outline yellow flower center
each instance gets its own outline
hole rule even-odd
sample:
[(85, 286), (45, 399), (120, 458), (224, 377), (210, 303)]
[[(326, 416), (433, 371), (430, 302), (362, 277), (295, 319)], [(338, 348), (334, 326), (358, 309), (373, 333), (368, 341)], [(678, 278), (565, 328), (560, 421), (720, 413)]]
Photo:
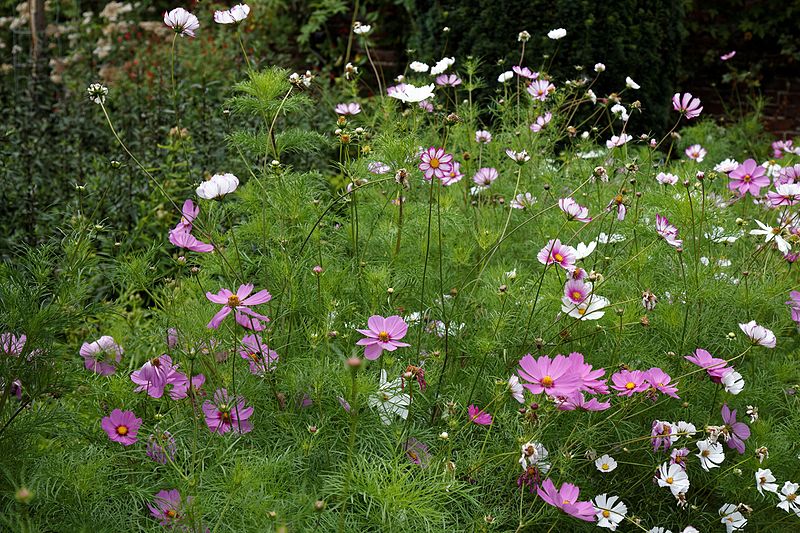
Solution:
[(606, 518), (610, 517), (610, 512), (608, 510), (604, 510), (602, 511), (602, 515), (605, 519)]
[(586, 309), (584, 308), (579, 308), (578, 311), (579, 315), (583, 316), (586, 312)]
[(708, 457), (710, 455), (710, 451), (706, 449), (701, 452), (701, 455), (704, 457)]
[(790, 493), (792, 494), (787, 495), (787, 500), (791, 502), (794, 502), (797, 497), (795, 493)]
[(411, 459), (415, 461), (418, 460), (418, 456), (416, 452), (412, 451), (407, 451), (408, 455)]
[(759, 478), (761, 484), (765, 484), (767, 482), (766, 477), (763, 476)]
[(172, 509), (170, 509), (165, 512), (165, 516), (169, 518), (175, 518), (177, 515), (176, 511)]
[(554, 381), (552, 377), (548, 375), (545, 375), (541, 380), (541, 385), (545, 387), (550, 387), (553, 385)]
[(628, 390), (633, 390), (636, 386), (634, 382), (630, 382), (630, 381), (626, 383), (625, 388)]
[(224, 411), (225, 412), (220, 412), (220, 417), (223, 423), (231, 423), (232, 420), (230, 412)]
[(578, 300), (582, 299), (582, 293), (576, 290), (572, 292), (572, 297), (574, 300)]
[(385, 331), (380, 331), (378, 335), (378, 339), (382, 342), (388, 342), (390, 339), (390, 335)]
[(554, 256), (555, 260), (559, 262), (563, 261), (564, 258), (563, 257), (560, 253), (556, 253)]
[(229, 296), (228, 299), (227, 305), (231, 307), (235, 307), (240, 305), (240, 300), (238, 296), (234, 294), (234, 295)]
[(570, 501), (570, 500), (565, 499), (562, 503), (565, 505), (572, 503)]
[(440, 163), (438, 159), (436, 158), (431, 158), (429, 164), (432, 168), (438, 168)]
[(127, 435), (129, 431), (128, 427), (124, 425), (121, 425), (116, 428), (117, 435), (123, 436)]
[(609, 470), (610, 466), (606, 463), (604, 463), (601, 465), (601, 469), (604, 470)]
[(751, 175), (747, 174), (745, 175), (744, 175), (742, 179), (745, 183), (749, 183), (751, 180)]
[(674, 481), (673, 477), (667, 477), (665, 481), (669, 484), (672, 484)]

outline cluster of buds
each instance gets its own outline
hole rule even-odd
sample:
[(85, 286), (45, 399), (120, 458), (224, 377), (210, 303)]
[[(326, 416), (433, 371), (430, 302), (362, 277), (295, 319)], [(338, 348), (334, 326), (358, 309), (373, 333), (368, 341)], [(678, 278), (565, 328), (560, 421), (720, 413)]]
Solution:
[(303, 87), (309, 88), (315, 76), (309, 69), (303, 74), (301, 75), (295, 72), (290, 75), (289, 78), (290, 83), (298, 87), (305, 86)]
[[(339, 139), (339, 143), (346, 145), (352, 142), (361, 140), (367, 137), (366, 130), (362, 127), (358, 127), (352, 130), (345, 128), (338, 128), (333, 132)], [(344, 116), (340, 116), (337, 122), (341, 125), (347, 124)]]

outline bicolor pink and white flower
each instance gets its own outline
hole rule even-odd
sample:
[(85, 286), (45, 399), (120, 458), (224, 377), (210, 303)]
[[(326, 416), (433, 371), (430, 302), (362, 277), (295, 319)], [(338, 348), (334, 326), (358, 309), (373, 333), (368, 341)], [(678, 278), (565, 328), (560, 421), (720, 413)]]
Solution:
[(96, 341), (89, 343), (83, 343), (80, 350), (80, 355), (84, 358), (85, 364), (85, 368), (104, 376), (114, 374), (116, 370), (116, 365), (120, 363), (123, 350), (115, 341), (111, 336), (103, 336)]
[(589, 222), (593, 219), (589, 215), (588, 207), (580, 205), (577, 201), (570, 197), (559, 199), (558, 203), (559, 207), (567, 216), (567, 220), (575, 220), (583, 222)]
[(682, 95), (679, 93), (675, 93), (672, 99), (673, 109), (681, 113), (688, 119), (693, 119), (699, 116), (703, 109), (699, 98), (693, 97), (692, 94), (687, 92)]
[(168, 27), (172, 29), (181, 36), (195, 37), (195, 32), (200, 26), (198, 18), (191, 13), (180, 7), (178, 7), (168, 12), (164, 11), (164, 22)]
[(361, 107), (359, 103), (353, 102), (348, 103), (340, 103), (336, 105), (334, 110), (337, 115), (344, 116), (350, 116), (358, 114), (361, 112)]
[(695, 161), (699, 163), (703, 161), (707, 153), (706, 149), (699, 144), (695, 144), (686, 148), (685, 153), (688, 158)]
[(536, 100), (545, 101), (549, 95), (555, 91), (555, 86), (547, 80), (541, 79), (536, 79), (526, 89), (529, 94)]
[(670, 245), (676, 248), (680, 247), (682, 244), (682, 240), (678, 238), (678, 231), (677, 227), (671, 224), (667, 218), (657, 213), (656, 218), (656, 233)]
[(747, 323), (739, 323), (740, 328), (750, 340), (753, 345), (757, 345), (769, 348), (775, 348), (776, 344), (776, 336), (771, 330), (759, 325), (754, 320)]
[(421, 162), (418, 167), (423, 173), (425, 179), (430, 181), (434, 178), (440, 179), (444, 179), (448, 173), (452, 170), (453, 166), (452, 162), (453, 158), (452, 154), (446, 153), (443, 148), (430, 147), (420, 155)]
[(562, 244), (559, 239), (551, 239), (543, 249), (538, 253), (537, 258), (541, 264), (546, 265), (557, 264), (566, 270), (572, 272), (575, 268), (576, 256), (575, 249), (570, 246)]
[(221, 11), (219, 10), (214, 12), (214, 21), (220, 24), (236, 24), (246, 19), (251, 11), (250, 7), (246, 4), (238, 4), (227, 10)]
[(552, 119), (552, 112), (546, 112), (545, 114), (537, 117), (534, 123), (530, 125), (531, 131), (535, 133), (540, 131), (549, 124)]

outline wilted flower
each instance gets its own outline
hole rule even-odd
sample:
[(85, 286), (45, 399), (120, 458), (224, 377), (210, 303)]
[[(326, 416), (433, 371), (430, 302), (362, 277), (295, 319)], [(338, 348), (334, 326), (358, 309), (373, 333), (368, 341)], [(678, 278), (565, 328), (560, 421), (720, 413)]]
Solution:
[(423, 468), (427, 468), (429, 464), (431, 455), (428, 450), (428, 446), (414, 438), (410, 437), (403, 445), (403, 449), (407, 458), (414, 464), (418, 465)]
[(146, 452), (147, 456), (157, 463), (164, 464), (174, 459), (176, 452), (176, 442), (174, 438), (167, 430), (158, 434), (151, 434), (148, 438)]
[(775, 348), (776, 344), (776, 339), (775, 335), (771, 330), (759, 325), (754, 320), (747, 323), (740, 323), (739, 327), (751, 341), (753, 345), (758, 345), (769, 348)]
[(387, 374), (385, 369), (381, 370), (379, 390), (369, 398), (369, 405), (378, 410), (382, 423), (388, 426), (396, 415), (405, 420), (408, 416), (408, 408), (411, 401), (410, 395), (402, 392), (402, 379), (399, 377), (390, 382), (387, 379)]
[(353, 26), (353, 32), (358, 35), (365, 35), (369, 33), (372, 29), (371, 25), (365, 25), (358, 21), (356, 21)]

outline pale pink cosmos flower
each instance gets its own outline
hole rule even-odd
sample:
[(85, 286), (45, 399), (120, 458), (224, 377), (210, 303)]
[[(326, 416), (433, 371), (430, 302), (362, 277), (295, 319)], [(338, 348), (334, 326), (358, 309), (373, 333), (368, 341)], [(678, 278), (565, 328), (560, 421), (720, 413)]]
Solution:
[(540, 76), (538, 72), (531, 71), (528, 67), (517, 66), (513, 66), (512, 71), (519, 76), (527, 79), (534, 80)]
[(530, 129), (534, 132), (538, 132), (542, 130), (547, 124), (549, 124), (552, 119), (552, 112), (546, 112), (545, 114), (537, 117), (534, 123), (530, 125)]
[(248, 419), (253, 415), (254, 407), (245, 407), (245, 398), (241, 396), (233, 397), (229, 396), (227, 389), (219, 389), (214, 393), (213, 401), (205, 401), (202, 407), (208, 429), (213, 433), (223, 434), (231, 431), (242, 434), (250, 432), (253, 428), (252, 423)]
[(115, 341), (111, 336), (103, 336), (96, 341), (89, 343), (84, 342), (80, 350), (80, 355), (85, 359), (85, 368), (104, 376), (114, 374), (116, 370), (116, 366), (121, 360), (123, 349)]
[(754, 196), (759, 196), (761, 188), (769, 186), (771, 180), (766, 175), (766, 169), (758, 165), (754, 159), (746, 159), (739, 167), (732, 171), (729, 175), (730, 180), (728, 184), (728, 189), (737, 191), (743, 196), (748, 193)]
[(532, 206), (536, 202), (536, 198), (529, 192), (524, 193), (520, 193), (511, 201), (510, 206), (515, 209), (526, 209)]
[(433, 103), (430, 102), (426, 100), (425, 100), (418, 102), (418, 107), (428, 113), (433, 113), (434, 109)]
[(713, 382), (720, 383), (725, 374), (733, 369), (727, 366), (727, 361), (723, 359), (713, 357), (707, 350), (698, 347), (692, 355), (684, 356), (685, 359), (704, 369)]
[(205, 376), (201, 374), (192, 375), (190, 386), (189, 377), (175, 370), (168, 379), (168, 384), (173, 384), (173, 388), (169, 393), (170, 398), (176, 401), (188, 397), (191, 389), (193, 396), (206, 395), (200, 389), (205, 382)]
[(564, 483), (560, 489), (556, 489), (552, 480), (548, 477), (537, 489), (537, 495), (550, 505), (555, 507), (576, 518), (589, 522), (595, 521), (595, 511), (592, 502), (588, 501), (578, 501), (580, 489), (575, 485), (568, 483)]
[(611, 376), (612, 384), (611, 388), (617, 391), (619, 396), (632, 396), (634, 393), (643, 392), (648, 389), (648, 385), (645, 379), (645, 373), (637, 370), (632, 371), (628, 370), (621, 370)]
[(723, 61), (727, 61), (733, 58), (736, 54), (736, 50), (733, 50), (729, 52), (720, 56), (720, 60)]
[(358, 114), (361, 112), (361, 108), (360, 104), (353, 102), (348, 103), (340, 103), (336, 105), (334, 110), (337, 115), (344, 116), (349, 116)]
[(796, 291), (791, 291), (789, 300), (784, 303), (789, 306), (791, 310), (791, 317), (793, 321), (800, 323), (800, 292)]
[(740, 328), (750, 340), (753, 345), (757, 345), (769, 348), (775, 348), (776, 344), (776, 336), (771, 330), (759, 325), (754, 320), (747, 323), (739, 323)]
[(267, 290), (263, 290), (251, 295), (254, 287), (252, 284), (242, 284), (235, 294), (225, 288), (221, 289), (216, 295), (207, 291), (206, 296), (211, 302), (223, 305), (222, 309), (218, 311), (207, 325), (208, 329), (218, 329), (223, 320), (234, 310), (237, 323), (245, 328), (260, 331), (264, 329), (262, 322), (269, 322), (269, 318), (254, 311), (248, 307), (268, 302), (273, 298)]
[(196, 16), (182, 8), (178, 7), (168, 12), (164, 11), (164, 22), (168, 27), (172, 29), (181, 36), (195, 37), (195, 32), (200, 26), (198, 18)]
[(244, 337), (241, 342), (239, 353), (242, 358), (248, 361), (251, 374), (261, 376), (266, 374), (275, 370), (279, 357), (276, 351), (269, 348), (259, 335), (250, 334)]
[(228, 10), (220, 11), (215, 11), (214, 16), (214, 21), (220, 24), (235, 24), (247, 18), (250, 12), (250, 7), (246, 4), (238, 4)]
[(391, 171), (391, 167), (382, 162), (378, 161), (374, 161), (369, 163), (367, 167), (371, 173), (380, 175), (385, 174)]
[(580, 205), (577, 201), (570, 197), (559, 199), (558, 203), (559, 207), (567, 216), (567, 220), (575, 220), (583, 222), (589, 222), (593, 219), (589, 215), (589, 211), (587, 207)]
[(670, 245), (676, 248), (680, 247), (682, 244), (682, 240), (678, 239), (678, 230), (674, 225), (670, 224), (669, 220), (658, 213), (656, 216), (656, 233)]
[(685, 153), (688, 158), (697, 162), (702, 162), (707, 154), (707, 151), (699, 144), (695, 144), (686, 148)]
[(441, 181), (442, 185), (449, 186), (461, 181), (464, 175), (460, 170), (460, 162), (453, 161), (452, 168), (445, 176)]
[(602, 402), (595, 398), (591, 398), (587, 401), (584, 394), (580, 392), (576, 392), (568, 397), (560, 397), (556, 399), (557, 409), (563, 411), (573, 411), (578, 410), (594, 412), (608, 410), (612, 404), (609, 402)]
[(9, 333), (3, 333), (0, 337), (0, 351), (10, 356), (19, 357), (22, 353), (27, 339), (26, 335), (23, 334), (19, 336)]
[(435, 78), (435, 82), (437, 86), (444, 87), (455, 87), (461, 84), (462, 80), (455, 74), (441, 74)]
[(452, 169), (453, 156), (445, 152), (444, 148), (430, 147), (420, 155), (421, 162), (418, 167), (423, 173), (425, 179), (430, 181), (434, 178), (443, 179)]
[(673, 425), (671, 423), (658, 420), (652, 422), (651, 438), (654, 452), (662, 446), (666, 452), (669, 449), (678, 437), (675, 433)]
[(673, 109), (684, 115), (688, 119), (693, 119), (699, 116), (703, 110), (699, 98), (693, 98), (692, 94), (687, 92), (682, 95), (676, 92), (672, 99)]
[(779, 159), (783, 158), (785, 153), (794, 153), (793, 144), (793, 140), (778, 140), (771, 143), (771, 148), (773, 151), (773, 158)]
[(529, 161), (530, 157), (525, 149), (519, 152), (509, 149), (504, 150), (509, 158), (510, 158), (518, 164), (521, 165)]
[(606, 145), (608, 149), (612, 149), (616, 147), (620, 147), (633, 139), (630, 135), (623, 133), (618, 136), (613, 134), (610, 140), (606, 141)]
[(770, 206), (774, 208), (796, 205), (800, 200), (800, 183), (787, 183), (775, 185), (775, 191), (767, 191), (767, 200)]
[(524, 403), (524, 390), (523, 386), (520, 382), (518, 376), (512, 375), (508, 380), (507, 384), (509, 391), (511, 395), (516, 401), (520, 403)]
[(665, 185), (675, 185), (678, 181), (679, 178), (675, 174), (660, 172), (656, 177), (656, 179), (660, 184)]
[(478, 130), (475, 134), (475, 142), (482, 144), (489, 144), (492, 139), (491, 133), (485, 130)]
[(204, 253), (212, 252), (215, 249), (213, 245), (200, 241), (188, 231), (182, 229), (176, 228), (169, 231), (168, 240), (174, 245), (180, 248), (186, 249), (193, 252)]
[(535, 100), (544, 101), (547, 99), (548, 95), (555, 91), (555, 86), (547, 80), (537, 79), (528, 86), (526, 90)]
[(111, 441), (118, 442), (124, 446), (128, 446), (134, 444), (137, 440), (137, 433), (142, 423), (142, 419), (136, 417), (132, 411), (122, 411), (119, 409), (114, 409), (109, 416), (105, 417), (101, 420), (101, 427), (107, 434)]
[(479, 186), (483, 187), (487, 187), (491, 185), (498, 177), (498, 171), (494, 168), (488, 167), (484, 167), (479, 169), (473, 177), (473, 181)]
[(541, 264), (547, 265), (556, 264), (560, 266), (566, 270), (571, 272), (575, 269), (576, 255), (575, 249), (567, 245), (563, 245), (559, 239), (551, 239), (543, 249), (538, 253), (537, 258)]
[(468, 413), (469, 421), (477, 425), (491, 425), (493, 421), (492, 417), (489, 413), (485, 412), (474, 405), (470, 405), (468, 408)]
[(569, 397), (580, 389), (582, 382), (580, 374), (574, 371), (573, 363), (563, 355), (557, 355), (552, 359), (548, 356), (544, 356), (534, 359), (530, 353), (519, 360), (520, 367), (518, 373), (521, 379), (527, 382), (522, 385), (533, 394), (539, 394), (543, 392), (552, 397)]
[(398, 341), (406, 336), (408, 325), (400, 316), (394, 315), (385, 318), (379, 315), (373, 315), (368, 320), (368, 329), (357, 329), (357, 331), (366, 336), (355, 344), (365, 346), (365, 357), (370, 360), (375, 360), (380, 356), (383, 350), (394, 351), (399, 347), (405, 347), (410, 346), (410, 344)]

